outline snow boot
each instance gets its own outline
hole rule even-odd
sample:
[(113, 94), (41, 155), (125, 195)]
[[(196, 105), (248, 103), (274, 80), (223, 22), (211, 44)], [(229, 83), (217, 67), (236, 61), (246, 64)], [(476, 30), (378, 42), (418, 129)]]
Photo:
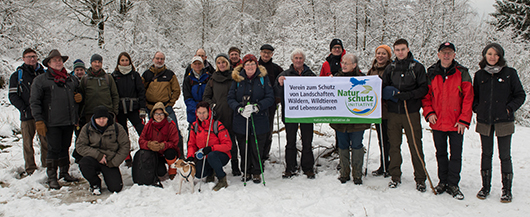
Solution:
[(168, 165), (168, 173), (170, 180), (173, 180), (175, 177), (177, 173), (177, 169), (176, 168), (172, 168), (171, 165), (175, 163), (177, 159), (177, 157), (173, 158), (175, 159), (165, 159)]
[(441, 194), (445, 192), (447, 188), (447, 184), (440, 182), (439, 182), (437, 186), (436, 185), (435, 190), (437, 194)]
[(261, 183), (261, 178), (260, 174), (253, 174), (252, 177), (252, 181), (257, 184)]
[(214, 191), (219, 191), (220, 189), (228, 187), (226, 176), (223, 177), (218, 180), (218, 182), (213, 188)]
[(215, 180), (215, 172), (212, 172), (212, 174), (208, 175), (206, 178), (205, 182), (207, 183), (214, 182)]
[(308, 179), (315, 179), (316, 176), (314, 172), (312, 171), (307, 171), (303, 173), (307, 176)]
[(47, 183), (51, 189), (60, 189), (61, 187), (61, 186), (58, 182), (57, 173), (58, 161), (54, 159), (47, 159), (46, 163), (47, 165), (47, 174), (48, 178), (47, 179)]
[(101, 195), (101, 187), (97, 185), (93, 185), (95, 186), (91, 186), (89, 191), (93, 194), (92, 195), (98, 196)]
[(353, 180), (356, 185), (358, 185), (362, 184), (362, 178), (363, 172), (362, 170), (364, 158), (364, 149), (360, 148), (362, 149), (352, 149), (351, 153), (352, 171)]
[(341, 181), (341, 183), (345, 183), (346, 181), (350, 180), (350, 153), (349, 149), (342, 149), (338, 148), (339, 159), (340, 171), (339, 169), (340, 175), (339, 181), (340, 179)]
[(416, 185), (416, 189), (421, 192), (424, 193), (422, 192), (426, 192), (426, 187), (425, 182), (417, 182)]
[(64, 157), (66, 158), (61, 158), (58, 160), (59, 164), (60, 173), (59, 174), (59, 179), (63, 178), (66, 182), (75, 182), (79, 181), (79, 179), (71, 176), (69, 173), (69, 167), (70, 163), (69, 161), (69, 157)]
[(454, 185), (448, 185), (446, 189), (447, 193), (452, 195), (454, 199), (462, 200), (464, 199), (464, 195), (463, 194), (460, 190), (458, 186)]
[(388, 185), (390, 189), (391, 188), (397, 188), (400, 183), (401, 185), (401, 181), (399, 180), (391, 180)]
[(481, 170), (482, 180), (482, 187), (478, 193), (477, 193), (476, 197), (483, 200), (489, 195), (491, 187), (491, 170), (483, 170), (482, 172)]
[(502, 190), (501, 201), (503, 203), (510, 203), (512, 200), (512, 195), (511, 190), (513, 178), (513, 173), (502, 173), (502, 182), (503, 186)]
[(282, 176), (283, 179), (293, 178), (292, 177), (297, 175), (297, 173), (295, 172), (287, 171), (286, 170)]

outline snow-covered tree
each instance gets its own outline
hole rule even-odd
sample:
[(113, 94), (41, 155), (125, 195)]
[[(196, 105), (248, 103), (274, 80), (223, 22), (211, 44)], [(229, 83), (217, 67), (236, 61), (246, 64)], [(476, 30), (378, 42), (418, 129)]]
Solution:
[(490, 23), (495, 26), (498, 30), (513, 29), (516, 34), (514, 36), (520, 36), (526, 40), (530, 41), (530, 0), (497, 0), (494, 6), (496, 9), (496, 11), (490, 15), (496, 19)]

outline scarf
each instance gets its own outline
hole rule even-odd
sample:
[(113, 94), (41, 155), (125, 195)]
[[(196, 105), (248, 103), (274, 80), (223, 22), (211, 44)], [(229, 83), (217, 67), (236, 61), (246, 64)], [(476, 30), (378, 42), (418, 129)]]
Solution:
[(504, 67), (500, 66), (494, 66), (486, 65), (484, 69), (484, 70), (493, 75), (494, 74), (495, 74), (499, 73), (502, 69)]
[(166, 70), (166, 66), (165, 65), (159, 68), (158, 68), (153, 65), (148, 69), (156, 75), (157, 74)]
[(124, 66), (118, 65), (118, 68), (120, 72), (124, 75), (126, 75), (132, 71), (132, 65)]
[(67, 73), (66, 69), (63, 66), (62, 70), (58, 71), (52, 68), (49, 69), (52, 69), (51, 74), (54, 78), (54, 82), (59, 85), (61, 86), (65, 84), (66, 83)]
[[(169, 123), (166, 118), (160, 122), (156, 122), (153, 118), (144, 126), (146, 127), (142, 130), (147, 132), (146, 133), (146, 140), (151, 141), (155, 140), (159, 142), (164, 142), (170, 139), (168, 138), (169, 132)], [(155, 139), (153, 133), (156, 130), (158, 133), (156, 137)]]

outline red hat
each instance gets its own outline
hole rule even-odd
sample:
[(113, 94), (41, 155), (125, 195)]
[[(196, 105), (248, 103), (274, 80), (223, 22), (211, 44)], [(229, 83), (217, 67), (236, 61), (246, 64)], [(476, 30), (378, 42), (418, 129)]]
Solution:
[(248, 55), (245, 55), (242, 61), (243, 61), (243, 65), (244, 64), (249, 61), (253, 61), (257, 63), (255, 64), (258, 64), (258, 60), (257, 59), (254, 55), (250, 54), (246, 54)]

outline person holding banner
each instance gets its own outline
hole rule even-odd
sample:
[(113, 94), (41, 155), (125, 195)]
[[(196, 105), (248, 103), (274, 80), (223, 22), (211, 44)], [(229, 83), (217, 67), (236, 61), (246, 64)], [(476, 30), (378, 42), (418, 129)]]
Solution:
[(383, 98), (387, 99), (388, 111), (388, 133), (390, 144), (390, 151), (389, 149), (390, 160), (389, 171), (392, 179), (389, 183), (389, 188), (396, 188), (401, 182), (401, 171), (402, 157), (401, 153), (402, 135), (403, 128), (405, 130), (414, 169), (414, 173), (416, 184), (416, 189), (421, 192), (425, 192), (426, 188), (425, 181), (427, 177), (422, 164), (424, 158), (422, 146), (422, 132), (419, 111), (421, 107), (421, 100), (428, 92), (427, 78), (425, 69), (423, 65), (415, 60), (408, 46), (408, 42), (404, 39), (398, 39), (394, 44), (394, 53), (396, 58), (385, 70), (383, 76)]
[[(336, 132), (338, 143), (338, 149), (340, 165), (340, 175), (339, 180), (343, 184), (350, 180), (350, 147), (351, 149), (351, 169), (353, 180), (356, 185), (362, 184), (362, 171), (364, 155), (364, 151), (362, 142), (364, 133), (364, 131), (370, 127), (370, 124), (330, 124), (330, 127), (334, 129)], [(358, 59), (355, 55), (348, 53), (343, 56), (341, 64), (341, 70), (334, 76), (346, 76), (350, 77), (355, 76), (366, 76), (359, 70), (358, 63)]]
[(302, 142), (302, 148), (301, 165), (305, 175), (310, 179), (315, 179), (315, 174), (313, 169), (314, 159), (312, 148), (313, 131), (314, 123), (285, 123), (285, 110), (284, 87), (284, 82), (287, 76), (316, 76), (307, 65), (304, 64), (306, 56), (304, 52), (300, 49), (295, 49), (291, 54), (292, 65), (286, 70), (279, 74), (275, 82), (276, 95), (282, 99), (282, 119), (285, 125), (287, 140), (285, 153), (286, 169), (282, 177), (285, 178), (289, 178), (296, 175), (297, 165), (297, 161), (296, 159), (297, 155), (296, 140), (298, 128), (300, 126)]
[(268, 136), (269, 129), (268, 114), (268, 108), (274, 104), (274, 96), (273, 89), (267, 76), (267, 72), (264, 66), (259, 66), (257, 58), (253, 54), (248, 54), (244, 56), (242, 65), (235, 68), (232, 73), (233, 82), (228, 93), (227, 100), (230, 107), (233, 111), (233, 127), (240, 150), (241, 155), (242, 167), (244, 174), (241, 180), (245, 182), (251, 178), (254, 183), (260, 183), (261, 179), (260, 174), (262, 167), (260, 159), (263, 157), (265, 143)]

